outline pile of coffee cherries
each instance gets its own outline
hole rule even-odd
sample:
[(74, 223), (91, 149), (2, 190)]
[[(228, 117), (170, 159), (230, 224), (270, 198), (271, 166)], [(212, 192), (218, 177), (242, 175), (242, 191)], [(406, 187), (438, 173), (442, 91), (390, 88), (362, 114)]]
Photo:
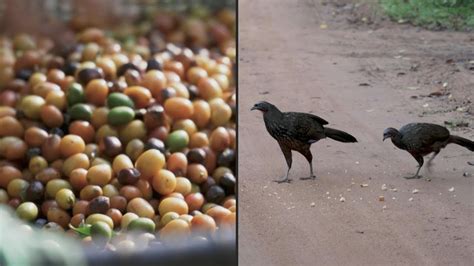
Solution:
[(235, 115), (236, 105), (234, 69), (235, 61), (235, 16), (232, 11), (224, 10), (205, 18), (188, 18), (181, 15), (165, 14), (157, 16), (149, 25), (148, 30), (127, 31), (126, 39), (123, 32), (89, 28), (76, 32), (75, 42), (66, 44), (46, 38), (24, 34), (0, 38), (0, 204), (11, 207), (19, 218), (30, 226), (61, 232), (81, 240), (85, 244), (117, 250), (132, 250), (155, 244), (164, 245), (192, 240), (211, 241), (223, 234), (235, 235), (236, 213), (236, 179), (235, 175), (236, 149)]

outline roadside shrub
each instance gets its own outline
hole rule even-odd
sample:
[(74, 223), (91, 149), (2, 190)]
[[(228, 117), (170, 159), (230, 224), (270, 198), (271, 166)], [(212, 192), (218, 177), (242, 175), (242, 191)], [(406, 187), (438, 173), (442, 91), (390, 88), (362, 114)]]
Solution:
[(441, 29), (445, 28), (450, 29), (471, 30), (474, 29), (474, 0), (380, 0), (381, 5), (384, 10), (391, 18), (400, 22), (408, 22), (417, 25), (427, 27), (433, 29)]

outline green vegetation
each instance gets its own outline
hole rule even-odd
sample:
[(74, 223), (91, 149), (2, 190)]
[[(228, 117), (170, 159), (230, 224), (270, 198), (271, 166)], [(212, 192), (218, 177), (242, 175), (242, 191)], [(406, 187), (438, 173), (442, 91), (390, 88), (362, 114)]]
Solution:
[(474, 29), (474, 0), (380, 0), (381, 6), (391, 18), (401, 22), (407, 22), (434, 29), (444, 28), (451, 29)]

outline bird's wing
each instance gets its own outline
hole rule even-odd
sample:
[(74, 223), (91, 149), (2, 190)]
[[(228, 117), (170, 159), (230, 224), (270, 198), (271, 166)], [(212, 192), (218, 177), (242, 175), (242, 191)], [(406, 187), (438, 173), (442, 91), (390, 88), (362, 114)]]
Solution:
[(450, 135), (449, 131), (444, 127), (435, 124), (423, 123), (412, 123), (408, 124), (400, 129), (400, 133), (402, 134), (402, 140), (406, 145), (416, 149), (419, 149), (424, 147), (428, 147), (434, 144), (435, 142), (444, 141), (448, 139)]
[(309, 117), (321, 125), (326, 125), (330, 123), (328, 122), (322, 118), (318, 116), (311, 114), (307, 113), (303, 113), (304, 115)]
[(293, 112), (288, 112), (290, 113), (285, 113), (285, 119), (288, 123), (289, 127), (288, 128), (290, 135), (294, 138), (303, 142), (307, 143), (312, 141), (313, 142), (325, 137), (324, 133), (324, 129), (321, 123), (314, 119), (314, 117), (317, 117), (310, 114)]
[(297, 117), (304, 117), (308, 119), (314, 120), (316, 122), (321, 125), (325, 125), (329, 124), (329, 122), (322, 118), (313, 114), (308, 113), (296, 112), (287, 112), (284, 114), (288, 114)]

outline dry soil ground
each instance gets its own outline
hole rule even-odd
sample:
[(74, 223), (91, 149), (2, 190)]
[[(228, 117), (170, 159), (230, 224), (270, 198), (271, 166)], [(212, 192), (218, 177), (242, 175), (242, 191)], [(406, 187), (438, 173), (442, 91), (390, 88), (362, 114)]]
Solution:
[[(390, 141), (382, 142), (382, 130), (389, 126), (397, 127), (413, 121), (469, 125), (451, 128), (452, 133), (474, 139), (474, 76), (469, 60), (474, 60), (474, 39), (472, 33), (430, 32), (409, 26), (384, 22), (379, 25), (352, 25), (347, 22), (348, 15), (344, 6), (323, 5), (319, 0), (288, 1), (284, 0), (240, 0), (239, 6), (239, 265), (474, 265), (474, 166), (467, 164), (474, 161), (474, 153), (453, 144), (442, 151), (430, 172), (422, 169), (423, 179), (407, 180), (401, 177), (414, 173), (417, 163), (407, 152), (396, 149)], [(293, 152), (292, 184), (278, 184), (271, 181), (282, 176), (287, 167), (277, 144), (267, 133), (260, 113), (249, 109), (258, 100), (269, 100), (285, 111), (311, 112), (327, 119), (332, 127), (348, 131), (358, 138), (358, 144), (344, 144), (324, 139), (312, 146), (317, 179), (304, 181), (297, 178), (308, 175), (309, 167), (301, 155)], [(380, 188), (384, 183), (389, 188), (385, 191)], [(379, 196), (384, 196), (385, 201), (379, 201)]]

